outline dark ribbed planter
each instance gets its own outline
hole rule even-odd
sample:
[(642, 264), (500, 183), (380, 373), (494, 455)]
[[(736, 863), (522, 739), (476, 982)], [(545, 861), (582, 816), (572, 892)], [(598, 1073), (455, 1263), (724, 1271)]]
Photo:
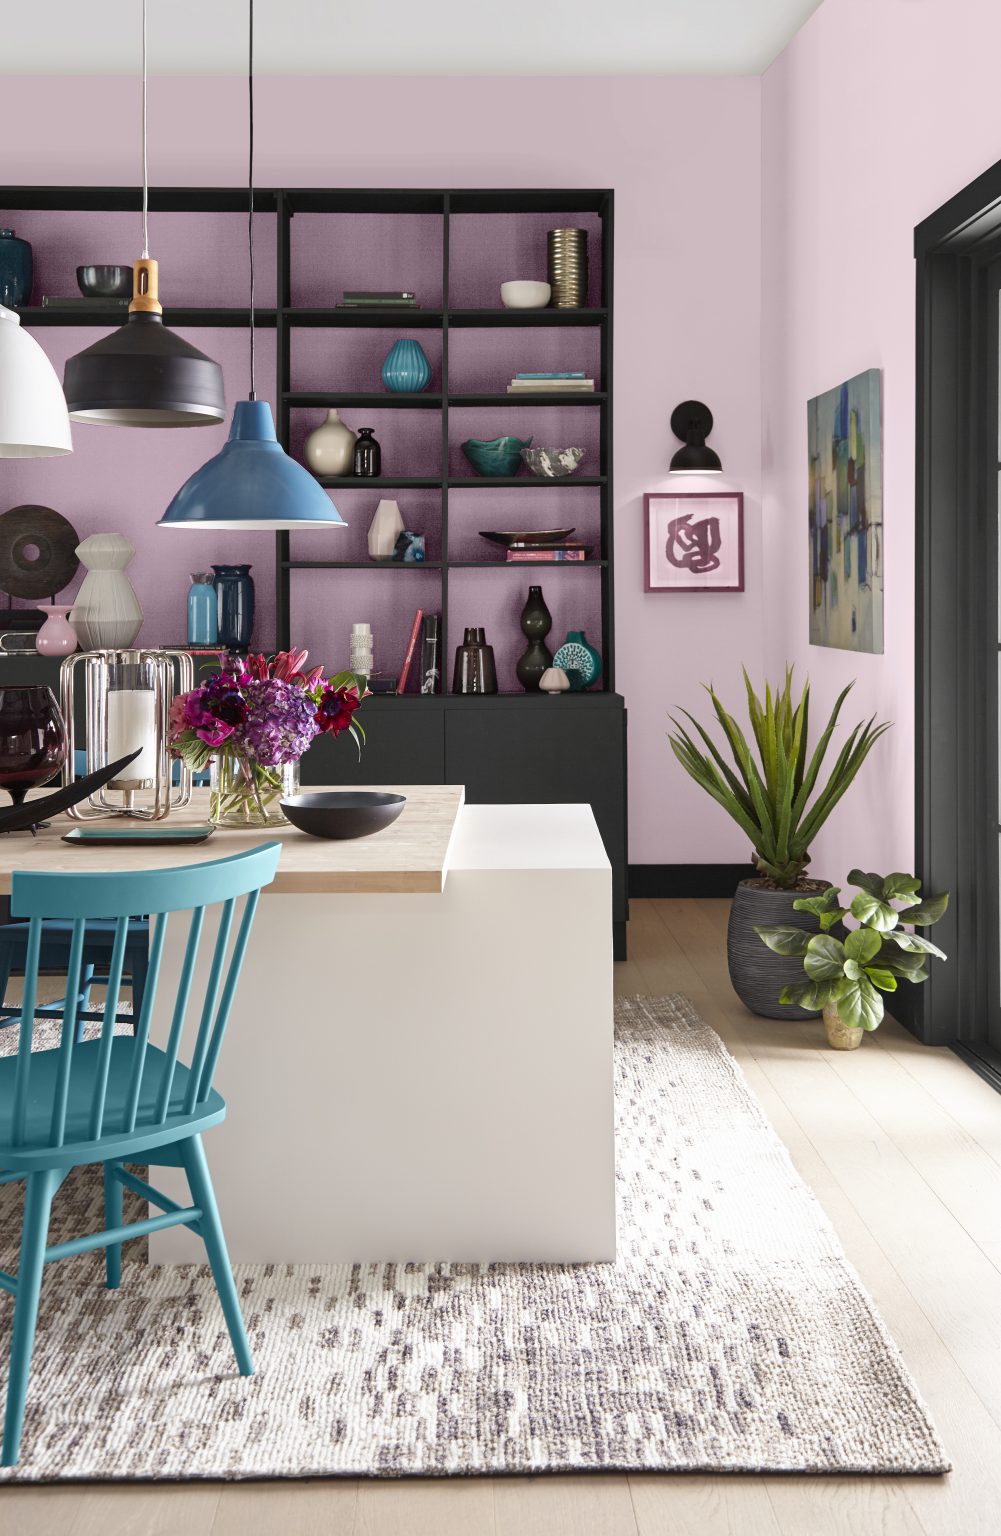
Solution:
[(811, 892), (762, 888), (751, 880), (739, 883), (734, 896), (728, 925), (727, 952), (729, 975), (735, 992), (748, 1009), (759, 1016), (790, 1020), (815, 1018), (820, 1011), (779, 1004), (778, 997), (782, 987), (806, 981), (801, 958), (778, 955), (769, 949), (754, 930), (756, 925), (783, 925), (797, 927), (810, 932), (819, 932), (819, 923), (811, 913), (794, 910), (792, 902)]

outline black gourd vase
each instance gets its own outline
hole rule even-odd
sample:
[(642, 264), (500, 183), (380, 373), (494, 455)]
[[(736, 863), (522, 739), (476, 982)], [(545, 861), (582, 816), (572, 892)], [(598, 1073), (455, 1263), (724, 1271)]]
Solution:
[(521, 628), (529, 642), (528, 647), (516, 664), (517, 676), (525, 691), (538, 691), (543, 674), (552, 665), (552, 654), (544, 642), (552, 627), (553, 620), (544, 600), (541, 586), (531, 586), (520, 619)]

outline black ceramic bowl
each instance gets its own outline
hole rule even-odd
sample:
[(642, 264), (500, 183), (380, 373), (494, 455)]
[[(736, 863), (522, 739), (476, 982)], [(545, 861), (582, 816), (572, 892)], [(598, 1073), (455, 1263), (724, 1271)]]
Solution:
[(81, 292), (85, 297), (100, 298), (133, 298), (133, 266), (117, 265), (86, 265), (76, 268), (77, 281)]
[(323, 838), (341, 840), (360, 838), (383, 830), (396, 820), (406, 804), (406, 796), (387, 792), (347, 791), (304, 793), (281, 802), (281, 808), (291, 824), (307, 834)]

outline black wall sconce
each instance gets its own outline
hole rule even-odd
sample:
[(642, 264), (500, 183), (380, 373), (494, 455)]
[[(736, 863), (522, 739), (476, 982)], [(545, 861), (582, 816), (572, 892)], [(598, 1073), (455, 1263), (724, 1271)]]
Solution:
[(676, 451), (670, 463), (670, 471), (674, 473), (722, 473), (721, 461), (713, 449), (707, 446), (706, 440), (713, 428), (713, 415), (704, 403), (697, 401), (685, 401), (677, 406), (671, 415), (671, 428), (675, 436), (682, 440), (683, 446)]

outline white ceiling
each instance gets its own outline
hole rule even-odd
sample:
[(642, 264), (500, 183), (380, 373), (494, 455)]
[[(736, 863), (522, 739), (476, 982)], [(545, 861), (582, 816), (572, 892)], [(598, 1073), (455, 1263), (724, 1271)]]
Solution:
[[(759, 73), (773, 60), (822, 0), (352, 0), (255, 0), (256, 73), (288, 75), (586, 75)], [(14, 7), (0, 42), (0, 74), (132, 74), (138, 70), (141, 0), (30, 0)], [(232, 74), (245, 69), (248, 0), (147, 0), (149, 67), (154, 74)]]

